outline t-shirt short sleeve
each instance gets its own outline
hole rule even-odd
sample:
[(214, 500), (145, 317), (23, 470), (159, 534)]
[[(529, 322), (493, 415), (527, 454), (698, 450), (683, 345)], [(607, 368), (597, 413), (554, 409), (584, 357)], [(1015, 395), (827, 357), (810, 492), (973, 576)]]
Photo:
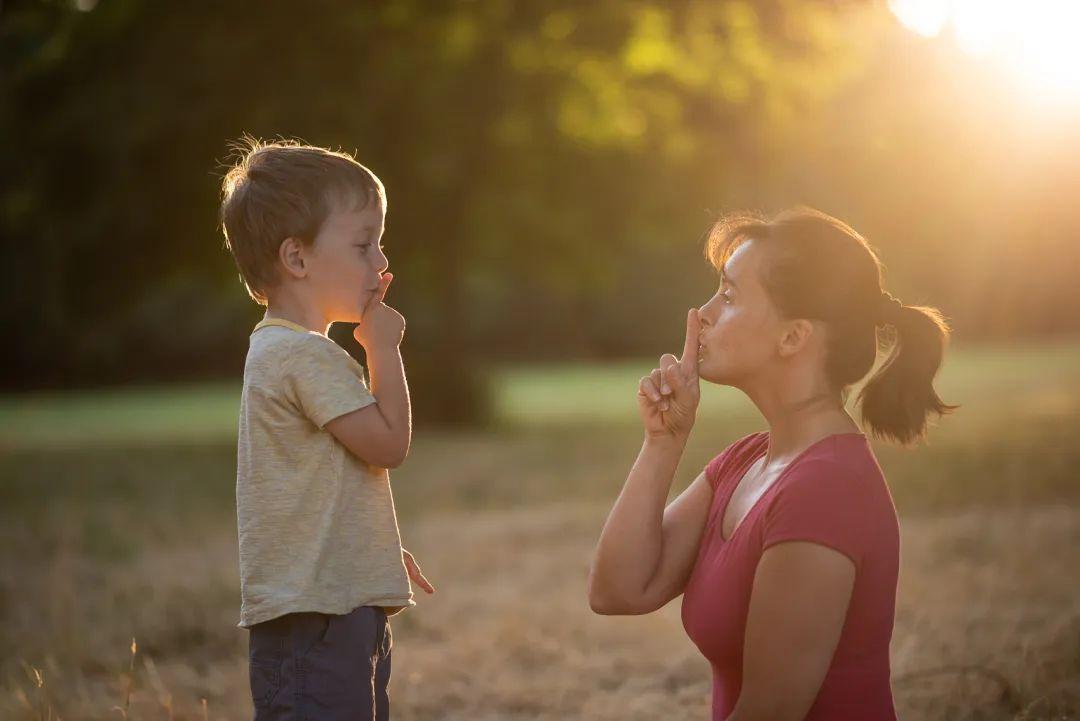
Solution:
[(867, 495), (849, 470), (834, 461), (807, 460), (790, 470), (765, 513), (762, 549), (786, 541), (805, 541), (824, 545), (848, 556), (858, 567), (866, 547)]
[(289, 352), (289, 357), (285, 359), (285, 388), (302, 413), (321, 429), (331, 420), (369, 405), (377, 401), (365, 384), (362, 367), (345, 350), (328, 338), (319, 338), (312, 335), (293, 345)]

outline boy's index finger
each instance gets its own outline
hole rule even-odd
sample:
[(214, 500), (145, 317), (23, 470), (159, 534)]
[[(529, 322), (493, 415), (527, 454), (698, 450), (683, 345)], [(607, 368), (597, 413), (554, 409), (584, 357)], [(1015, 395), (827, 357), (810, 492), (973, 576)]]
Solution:
[(698, 312), (697, 308), (691, 308), (688, 312), (685, 342), (684, 346), (683, 353), (680, 359), (680, 365), (683, 371), (689, 375), (697, 375), (699, 336), (700, 329), (699, 325)]
[(378, 301), (383, 302), (387, 294), (388, 288), (394, 277), (392, 273), (387, 272), (382, 275), (380, 279), (379, 286)]

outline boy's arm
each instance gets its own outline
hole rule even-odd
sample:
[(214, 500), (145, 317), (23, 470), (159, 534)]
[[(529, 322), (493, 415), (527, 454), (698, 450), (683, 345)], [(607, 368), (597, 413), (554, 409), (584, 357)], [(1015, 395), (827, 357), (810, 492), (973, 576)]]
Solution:
[(411, 439), (411, 413), (409, 393), (399, 348), (404, 332), (405, 320), (399, 313), (382, 302), (393, 275), (386, 272), (380, 282), (380, 290), (364, 314), (364, 321), (354, 329), (354, 336), (366, 350), (371, 384), (371, 391), (377, 402), (327, 422), (324, 427), (358, 458), (372, 465), (384, 468), (395, 468), (403, 462), (409, 450)]
[(399, 349), (395, 346), (389, 348), (371, 348), (367, 355), (372, 392), (377, 402), (341, 416), (326, 423), (325, 428), (353, 454), (367, 463), (381, 468), (396, 468), (403, 462), (409, 450), (411, 439), (411, 414), (409, 393)]

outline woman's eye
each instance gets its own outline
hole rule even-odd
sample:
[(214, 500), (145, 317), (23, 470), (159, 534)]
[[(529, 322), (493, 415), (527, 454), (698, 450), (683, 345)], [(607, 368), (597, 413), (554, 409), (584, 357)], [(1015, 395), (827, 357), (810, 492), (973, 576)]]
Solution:
[(731, 298), (729, 293), (725, 291), (720, 294), (722, 299), (723, 299), (723, 302), (727, 303), (731, 303)]

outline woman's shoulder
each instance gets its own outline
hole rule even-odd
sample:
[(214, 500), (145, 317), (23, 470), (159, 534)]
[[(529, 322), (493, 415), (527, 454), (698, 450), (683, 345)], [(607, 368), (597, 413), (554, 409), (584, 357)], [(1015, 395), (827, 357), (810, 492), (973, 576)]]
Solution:
[(760, 431), (745, 436), (731, 443), (708, 463), (705, 469), (705, 475), (711, 486), (715, 489), (720, 480), (734, 468), (741, 466), (745, 460), (759, 454), (768, 443), (768, 431)]
[[(895, 517), (895, 509), (887, 483), (867, 438), (857, 434), (846, 434), (827, 439), (793, 462), (778, 481), (778, 488), (769, 505), (779, 507), (789, 505), (798, 512), (832, 518), (835, 522), (841, 516), (877, 523), (885, 516)], [(827, 514), (821, 510), (826, 507), (831, 508)]]
[(867, 437), (860, 433), (843, 433), (827, 438), (806, 451), (802, 457), (796, 459), (787, 473), (789, 483), (801, 481), (820, 481), (827, 479), (842, 487), (860, 486), (870, 488), (884, 482), (884, 477)]
[(850, 557), (858, 566), (867, 558), (894, 558), (898, 551), (899, 529), (894, 505), (867, 439), (857, 434), (846, 434), (824, 440), (794, 461), (777, 482), (777, 489), (766, 502), (763, 517), (763, 548), (785, 541), (809, 541), (830, 547)]

